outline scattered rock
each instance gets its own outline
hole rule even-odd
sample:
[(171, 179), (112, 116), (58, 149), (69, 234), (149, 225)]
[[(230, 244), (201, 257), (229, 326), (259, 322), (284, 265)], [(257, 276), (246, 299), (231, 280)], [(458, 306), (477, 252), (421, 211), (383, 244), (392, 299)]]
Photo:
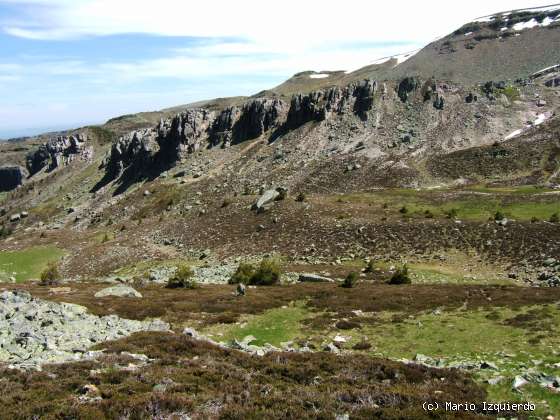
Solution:
[(529, 382), (524, 377), (520, 376), (516, 376), (512, 384), (512, 388), (514, 389), (518, 389), (528, 384)]
[(137, 291), (131, 287), (124, 285), (117, 285), (107, 288), (103, 289), (95, 294), (95, 298), (99, 298), (111, 296), (117, 297), (138, 298), (142, 298), (142, 295)]
[(246, 287), (244, 284), (240, 283), (237, 286), (236, 290), (237, 296), (245, 296), (246, 292)]
[(33, 298), (27, 291), (7, 291), (0, 293), (0, 362), (6, 362), (15, 368), (26, 369), (40, 369), (42, 364), (91, 359), (97, 357), (102, 353), (87, 351), (94, 345), (106, 341), (118, 339), (140, 331), (169, 331), (169, 325), (159, 320), (143, 321), (122, 319), (114, 315), (100, 317), (88, 313), (86, 308), (78, 305), (45, 301)]

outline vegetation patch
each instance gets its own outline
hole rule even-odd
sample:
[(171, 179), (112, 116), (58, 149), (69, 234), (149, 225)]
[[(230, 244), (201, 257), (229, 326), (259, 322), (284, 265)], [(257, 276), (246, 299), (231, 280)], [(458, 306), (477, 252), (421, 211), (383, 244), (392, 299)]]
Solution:
[(46, 268), (49, 263), (57, 261), (64, 255), (64, 251), (54, 246), (46, 246), (44, 247), (36, 247), (18, 251), (4, 251), (0, 252), (0, 275), (3, 277), (15, 277), (17, 282), (23, 282), (29, 280), (39, 280), (42, 271)]
[(250, 344), (261, 345), (267, 343), (279, 347), (281, 343), (293, 340), (300, 334), (301, 324), (304, 319), (309, 316), (309, 310), (303, 303), (296, 303), (283, 307), (269, 310), (262, 314), (248, 317), (244, 317), (236, 324), (231, 326), (221, 326), (210, 330), (217, 341), (227, 342), (235, 339), (241, 341), (245, 337), (251, 335), (257, 339)]

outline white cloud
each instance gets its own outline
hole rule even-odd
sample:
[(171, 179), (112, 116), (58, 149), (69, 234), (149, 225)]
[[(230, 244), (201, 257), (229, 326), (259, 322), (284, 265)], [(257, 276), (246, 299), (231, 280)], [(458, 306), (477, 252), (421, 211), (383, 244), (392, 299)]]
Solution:
[(188, 48), (162, 51), (159, 57), (122, 60), (121, 58), (88, 60), (88, 50), (81, 55), (65, 57), (48, 49), (50, 43), (46, 42), (43, 56), (25, 57), (26, 51), (10, 59), (10, 63), (0, 63), (0, 84), (4, 93), (0, 97), (0, 126), (27, 126), (32, 121), (37, 124), (61, 124), (77, 121), (101, 120), (123, 113), (159, 108), (217, 96), (249, 94), (272, 86), (299, 71), (349, 70), (364, 66), (379, 58), (411, 51), (477, 17), (504, 10), (526, 7), (526, 0), (512, 0), (453, 2), (452, 6), (437, 0), (394, 2), (378, 2), (358, 0), (285, 0), (280, 2), (215, 0), (193, 2), (182, 0), (0, 0), (0, 31), (14, 37), (37, 40), (67, 40), (108, 35), (133, 34), (195, 37), (202, 41)]
[(347, 0), (342, 3), (337, 0), (285, 0), (281, 2), (264, 2), (260, 0), (247, 0), (243, 1), (219, 0), (191, 2), (180, 0), (0, 0), (0, 4), (25, 5), (28, 12), (19, 22), (12, 21), (3, 28), (16, 36), (47, 39), (128, 33), (141, 33), (206, 37), (216, 37), (239, 36), (283, 48), (299, 49), (311, 45), (323, 44), (328, 41), (355, 40), (381, 40), (389, 37), (393, 38), (427, 40), (439, 33), (446, 33), (468, 20), (478, 16), (509, 9), (526, 6), (526, 0), (510, 0), (457, 2), (451, 7), (444, 7), (440, 1), (374, 2), (365, 2), (361, 0)]

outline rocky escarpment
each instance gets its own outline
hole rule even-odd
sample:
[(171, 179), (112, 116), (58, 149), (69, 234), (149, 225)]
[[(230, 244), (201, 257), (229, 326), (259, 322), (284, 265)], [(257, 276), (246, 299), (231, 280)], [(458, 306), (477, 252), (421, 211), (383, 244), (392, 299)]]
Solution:
[(159, 320), (151, 321), (126, 320), (113, 315), (101, 317), (89, 314), (86, 308), (75, 304), (49, 302), (34, 298), (27, 291), (6, 291), (0, 294), (0, 361), (19, 368), (37, 368), (46, 363), (57, 363), (82, 359), (88, 357), (88, 349), (93, 346), (102, 342), (122, 338), (138, 331), (169, 331), (169, 325)]
[(87, 146), (87, 136), (80, 134), (68, 136), (60, 136), (52, 139), (42, 145), (36, 150), (28, 154), (26, 158), (26, 165), (31, 177), (46, 167), (49, 171), (67, 165), (76, 159), (82, 159), (87, 160), (91, 158), (92, 154), (92, 148)]
[(25, 171), (22, 167), (18, 166), (4, 166), (0, 168), (0, 191), (9, 191), (21, 186), (25, 177)]
[(187, 110), (169, 119), (161, 121), (157, 127), (130, 133), (120, 138), (113, 146), (103, 165), (106, 172), (102, 185), (119, 178), (124, 182), (134, 179), (155, 175), (172, 166), (186, 156), (203, 148), (226, 147), (265, 135), (272, 139), (278, 135), (313, 121), (320, 122), (334, 115), (349, 113), (354, 114), (365, 120), (373, 107), (377, 83), (370, 79), (341, 88), (337, 87), (310, 93), (306, 95), (295, 95), (289, 103), (279, 98), (259, 98), (253, 99), (240, 106), (229, 107), (219, 112), (200, 108)]

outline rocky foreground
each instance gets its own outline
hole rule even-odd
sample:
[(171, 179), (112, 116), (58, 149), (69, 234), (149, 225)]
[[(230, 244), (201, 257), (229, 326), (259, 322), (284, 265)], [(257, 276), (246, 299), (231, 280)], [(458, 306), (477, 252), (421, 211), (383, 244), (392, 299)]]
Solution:
[(89, 348), (100, 343), (125, 337), (139, 331), (169, 331), (169, 324), (158, 320), (142, 321), (123, 319), (113, 315), (99, 317), (88, 313), (86, 308), (75, 304), (50, 302), (34, 298), (27, 291), (6, 291), (0, 294), (0, 363), (5, 362), (16, 368), (33, 369), (40, 369), (43, 364), (78, 360), (96, 357), (94, 352), (88, 352)]

